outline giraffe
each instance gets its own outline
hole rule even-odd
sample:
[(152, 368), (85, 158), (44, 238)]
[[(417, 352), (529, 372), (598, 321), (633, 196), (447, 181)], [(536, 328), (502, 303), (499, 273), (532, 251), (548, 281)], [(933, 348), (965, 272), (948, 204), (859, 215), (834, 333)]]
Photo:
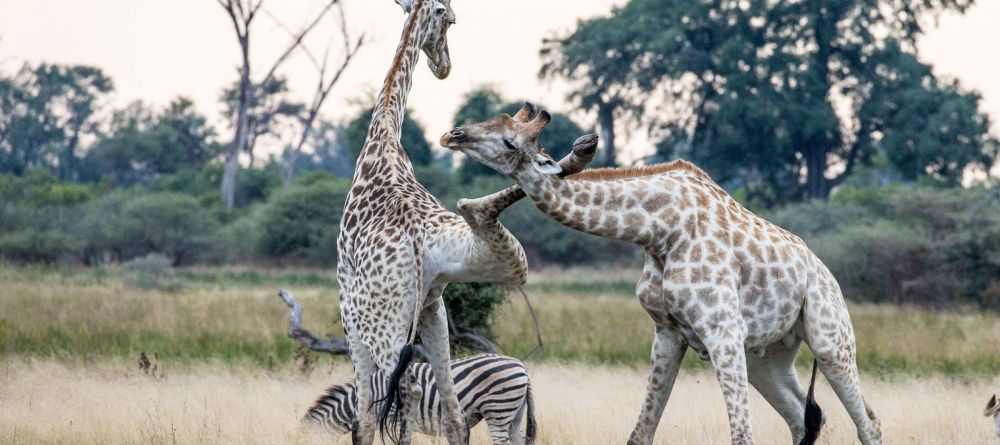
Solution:
[[(341, 291), (341, 312), (358, 383), (358, 403), (360, 407), (378, 407), (378, 429), (385, 434), (389, 418), (405, 419), (405, 415), (390, 416), (391, 411), (405, 408), (404, 400), (412, 397), (407, 366), (412, 357), (412, 345), (418, 332), (434, 373), (444, 409), (443, 428), (449, 444), (467, 443), (468, 435), (450, 371), (447, 320), (441, 295), (448, 282), (493, 282), (514, 285), (524, 284), (528, 267), (522, 246), (496, 219), (502, 210), (525, 195), (518, 189), (509, 189), (479, 200), (464, 200), (458, 204), (463, 217), (448, 211), (414, 177), (412, 166), (400, 142), (400, 132), (413, 74), (422, 51), (426, 54), (431, 72), (441, 80), (449, 75), (451, 64), (447, 41), (448, 27), (456, 22), (449, 0), (396, 0), (408, 15), (395, 56), (375, 105), (367, 138), (358, 160), (345, 207), (338, 242), (338, 280)], [(366, 408), (352, 429), (354, 443), (372, 444), (376, 430), (376, 412)], [(578, 171), (594, 156), (596, 139), (584, 139), (565, 160), (567, 168)], [(378, 369), (389, 376), (388, 400), (373, 401), (370, 376)], [(404, 420), (394, 435), (406, 441), (408, 434)], [(526, 122), (531, 112), (515, 117)]]
[[(544, 111), (526, 124), (504, 116), (486, 122), (457, 128), (441, 136), (441, 145), (460, 151), (514, 179), (543, 213), (567, 226), (580, 231), (636, 244), (645, 250), (644, 266), (636, 288), (638, 300), (654, 321), (654, 337), (646, 396), (629, 444), (651, 443), (687, 348), (693, 348), (703, 360), (711, 361), (725, 398), (732, 444), (753, 444), (748, 409), (748, 384), (752, 384), (788, 423), (794, 444), (806, 437), (806, 396), (795, 375), (794, 360), (803, 341), (811, 348), (822, 371), (854, 420), (862, 444), (881, 444), (880, 424), (863, 399), (857, 367), (854, 334), (844, 298), (832, 274), (798, 237), (762, 219), (740, 205), (699, 168), (683, 160), (658, 165), (612, 169), (595, 169), (560, 178), (559, 168), (538, 146), (538, 134), (551, 118)], [(822, 415), (813, 411), (812, 420)]]

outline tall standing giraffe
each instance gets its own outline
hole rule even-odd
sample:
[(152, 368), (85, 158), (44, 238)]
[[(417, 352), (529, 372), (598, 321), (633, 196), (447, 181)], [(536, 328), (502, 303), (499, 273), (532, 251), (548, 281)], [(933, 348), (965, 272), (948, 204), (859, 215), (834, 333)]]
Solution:
[(453, 130), (440, 138), (443, 146), (460, 151), (514, 179), (542, 212), (563, 224), (583, 232), (638, 244), (645, 250), (645, 264), (636, 289), (639, 301), (655, 323), (651, 370), (642, 411), (628, 443), (650, 444), (688, 346), (695, 350), (702, 359), (711, 360), (724, 394), (733, 444), (753, 444), (748, 408), (748, 383), (753, 385), (787, 422), (796, 443), (806, 435), (804, 415), (806, 396), (795, 375), (794, 360), (804, 340), (815, 354), (819, 366), (855, 422), (860, 440), (866, 445), (882, 443), (879, 423), (863, 399), (856, 362), (854, 332), (842, 293), (832, 274), (798, 237), (758, 217), (735, 201), (700, 169), (684, 161), (641, 167), (590, 170), (560, 179), (558, 166), (537, 145), (538, 134), (550, 119), (544, 111), (536, 119), (523, 124), (506, 116)]
[[(444, 79), (451, 69), (446, 33), (455, 18), (449, 2), (434, 0), (396, 0), (409, 14), (391, 67), (377, 100), (365, 145), (360, 154), (343, 215), (338, 244), (338, 280), (341, 291), (341, 310), (358, 384), (358, 407), (379, 406), (378, 426), (385, 433), (387, 419), (405, 419), (406, 415), (390, 416), (390, 411), (403, 409), (409, 388), (407, 366), (412, 356), (412, 344), (418, 332), (437, 380), (437, 386), (444, 408), (443, 426), (450, 445), (468, 443), (467, 431), (450, 372), (447, 320), (441, 295), (448, 282), (494, 282), (518, 285), (526, 280), (527, 264), (522, 246), (497, 220), (499, 212), (525, 195), (518, 189), (509, 189), (482, 199), (459, 202), (464, 218), (446, 210), (414, 177), (412, 166), (400, 142), (400, 133), (413, 75), (421, 50), (428, 56), (428, 64), (436, 77)], [(371, 444), (375, 437), (375, 411), (363, 407), (353, 431), (355, 443)], [(596, 139), (583, 138), (566, 161), (567, 168), (579, 170), (593, 157)], [(390, 377), (389, 400), (373, 402), (370, 379), (376, 367)], [(526, 122), (531, 112), (520, 114), (514, 118)], [(405, 420), (399, 431), (405, 433)]]

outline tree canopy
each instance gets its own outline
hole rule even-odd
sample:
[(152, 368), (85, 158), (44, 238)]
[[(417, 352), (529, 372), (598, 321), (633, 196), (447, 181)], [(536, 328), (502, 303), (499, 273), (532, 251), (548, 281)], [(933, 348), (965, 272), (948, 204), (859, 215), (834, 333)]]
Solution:
[[(430, 144), (426, 139), (424, 129), (420, 122), (412, 117), (413, 113), (408, 109), (402, 126), (401, 143), (411, 161), (415, 165), (428, 165), (434, 161), (434, 156)], [(364, 147), (371, 121), (373, 106), (364, 106), (356, 117), (350, 120), (344, 129), (344, 135), (351, 153), (356, 159)]]
[[(480, 87), (467, 93), (454, 118), (454, 126), (460, 126), (492, 119), (503, 113), (514, 115), (523, 105), (524, 101), (505, 101), (498, 92), (488, 87)], [(553, 118), (541, 134), (540, 141), (546, 149), (555, 159), (559, 159), (569, 152), (575, 139), (584, 134), (584, 130), (564, 114), (550, 112)], [(492, 169), (476, 161), (467, 158), (462, 163), (459, 174), (463, 182), (467, 182), (480, 175), (500, 175)]]
[(655, 137), (660, 157), (690, 157), (720, 181), (746, 190), (748, 196), (768, 206), (803, 198), (824, 198), (859, 166), (880, 155), (907, 179), (926, 178), (951, 184), (959, 180), (967, 166), (989, 166), (996, 157), (997, 143), (988, 133), (988, 118), (979, 111), (979, 96), (962, 88), (956, 81), (941, 79), (916, 57), (915, 43), (927, 20), (945, 11), (965, 12), (972, 0), (945, 0), (906, 2), (888, 0), (770, 1), (765, 0), (697, 2), (674, 0), (632, 0), (607, 16), (581, 22), (573, 33), (544, 43), (542, 76), (578, 79), (573, 97), (585, 106), (607, 102)]
[(78, 180), (80, 173), (80, 155), (81, 141), (97, 133), (97, 110), (104, 97), (113, 90), (113, 83), (100, 69), (81, 65), (58, 65), (43, 63), (36, 66), (24, 65), (15, 75), (8, 77), (0, 75), (0, 173), (22, 174), (32, 167), (44, 168), (57, 173), (62, 180)]
[(108, 134), (100, 139), (87, 156), (100, 164), (102, 173), (114, 175), (119, 183), (143, 182), (155, 174), (176, 173), (185, 169), (198, 169), (222, 153), (222, 146), (214, 141), (215, 132), (208, 124), (206, 118), (195, 111), (192, 102), (185, 98), (176, 98), (161, 112), (155, 112), (138, 102), (114, 113)]

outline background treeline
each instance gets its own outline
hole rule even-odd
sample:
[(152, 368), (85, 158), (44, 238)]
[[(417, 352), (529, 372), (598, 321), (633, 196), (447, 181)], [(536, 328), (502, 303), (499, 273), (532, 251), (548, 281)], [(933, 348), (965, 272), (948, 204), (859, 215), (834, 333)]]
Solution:
[[(927, 19), (946, 11), (965, 11), (970, 2), (950, 0), (908, 6), (898, 2), (845, 0), (826, 2), (692, 2), (676, 0), (633, 0), (605, 16), (580, 22), (571, 33), (545, 40), (540, 76), (572, 85), (573, 116), (556, 115), (541, 141), (557, 159), (577, 136), (593, 130), (601, 133), (603, 155), (595, 164), (620, 165), (619, 145), (632, 133), (650, 141), (656, 150), (640, 163), (689, 158), (704, 168), (742, 203), (803, 237), (836, 274), (849, 299), (922, 304), (940, 307), (963, 305), (1000, 307), (1000, 196), (987, 172), (995, 164), (998, 144), (977, 95), (952, 79), (939, 78), (917, 57), (915, 44)], [(334, 265), (339, 220), (356, 157), (366, 136), (371, 106), (362, 100), (353, 118), (337, 122), (310, 114), (316, 110), (294, 100), (280, 75), (259, 84), (243, 106), (235, 84), (219, 94), (224, 110), (220, 129), (183, 97), (157, 108), (138, 102), (117, 110), (107, 106), (114, 82), (98, 68), (43, 63), (0, 74), (0, 258), (11, 263), (119, 264), (157, 253), (176, 266), (199, 264)], [(577, 233), (550, 221), (525, 201), (506, 212), (502, 220), (524, 244), (533, 265), (633, 265), (640, 254), (629, 246)], [(510, 181), (467, 159), (456, 160), (430, 142), (418, 120), (406, 120), (402, 137), (420, 181), (450, 209), (462, 197), (482, 196), (510, 185)], [(519, 105), (487, 87), (468, 92), (453, 121), (457, 125), (515, 111)], [(231, 141), (219, 137), (230, 132), (242, 105), (247, 111), (245, 140), (231, 204), (219, 194)], [(280, 153), (264, 153), (264, 146), (285, 147)]]

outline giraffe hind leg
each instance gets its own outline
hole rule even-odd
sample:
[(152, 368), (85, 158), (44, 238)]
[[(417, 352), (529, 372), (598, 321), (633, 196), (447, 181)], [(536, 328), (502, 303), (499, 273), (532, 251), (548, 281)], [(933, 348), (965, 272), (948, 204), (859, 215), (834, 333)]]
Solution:
[(856, 362), (856, 346), (848, 312), (841, 296), (827, 295), (827, 299), (815, 300), (807, 299), (803, 309), (804, 326), (807, 343), (815, 356), (819, 369), (826, 378), (855, 423), (860, 441), (865, 445), (882, 445), (880, 424), (875, 415), (864, 399), (860, 383), (860, 377)]
[(806, 393), (800, 384), (795, 371), (795, 359), (800, 348), (801, 340), (796, 340), (787, 344), (780, 341), (772, 344), (767, 347), (763, 356), (757, 356), (752, 354), (747, 356), (747, 364), (749, 381), (754, 387), (785, 421), (791, 433), (793, 444), (799, 444), (805, 435), (804, 415), (806, 398)]

